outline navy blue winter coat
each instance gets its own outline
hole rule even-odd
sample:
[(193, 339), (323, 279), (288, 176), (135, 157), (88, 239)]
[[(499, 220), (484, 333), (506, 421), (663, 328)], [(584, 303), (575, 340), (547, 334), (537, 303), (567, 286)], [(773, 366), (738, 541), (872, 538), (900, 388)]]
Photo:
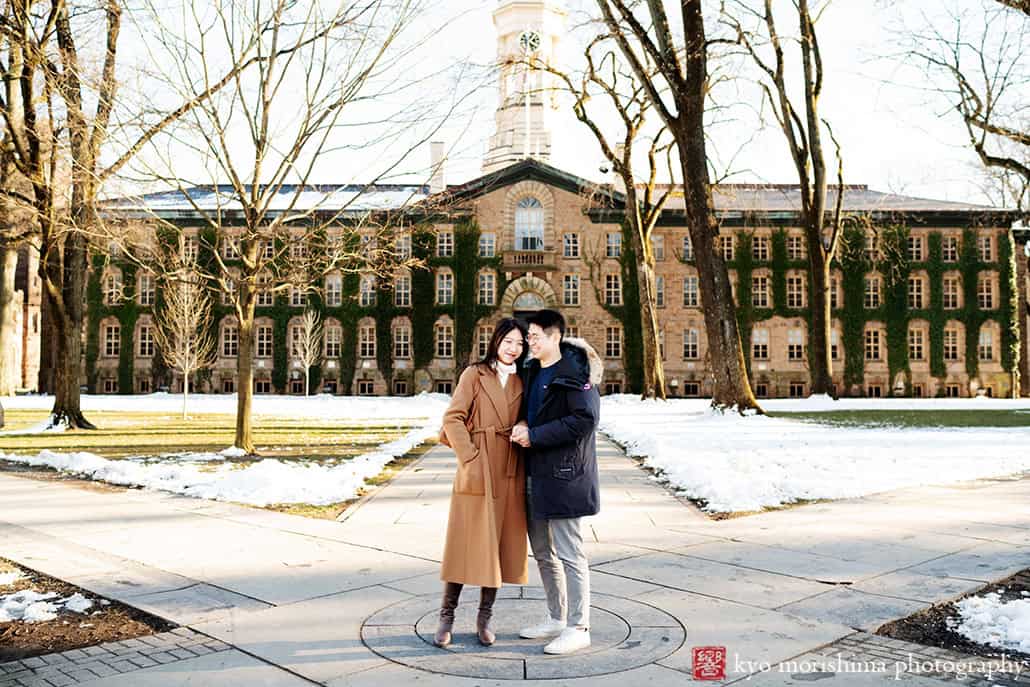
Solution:
[[(598, 388), (603, 372), (603, 363), (592, 347), (583, 340), (572, 338), (561, 342), (562, 359), (558, 362), (555, 376), (544, 392), (541, 406), (529, 431), (531, 447), (525, 452), (527, 479), (527, 516), (532, 519), (553, 519), (589, 516), (599, 512), (600, 504), (598, 466), (596, 454), (596, 430), (599, 420), (600, 400)], [(530, 359), (525, 368), (521, 419), (527, 419), (528, 391), (540, 369), (539, 361)]]

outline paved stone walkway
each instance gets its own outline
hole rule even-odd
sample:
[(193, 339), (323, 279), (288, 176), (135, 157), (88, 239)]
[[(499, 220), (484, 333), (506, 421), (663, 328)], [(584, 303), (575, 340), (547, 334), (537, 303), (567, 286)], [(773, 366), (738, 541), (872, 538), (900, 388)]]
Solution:
[[(656, 485), (609, 441), (600, 440), (603, 513), (588, 520), (588, 551), (593, 569), (595, 646), (571, 657), (543, 657), (538, 644), (515, 639), (517, 625), (542, 612), (541, 590), (532, 564), (530, 586), (504, 589), (498, 604), (499, 644), (487, 650), (473, 643), (470, 633), (476, 589), (465, 592), (454, 646), (445, 652), (426, 643), (441, 588), (437, 573), (455, 457), (440, 446), (336, 523), (146, 491), (108, 492), (0, 473), (0, 556), (156, 614), (226, 647), (221, 651), (77, 683), (133, 687), (192, 685), (448, 685), (680, 685), (691, 679), (693, 646), (726, 646), (729, 683), (777, 685), (818, 682), (881, 685), (895, 674), (812, 669), (817, 658), (861, 650), (920, 658), (934, 656), (926, 647), (894, 645), (870, 634), (881, 624), (1030, 566), (1030, 479), (985, 480), (946, 487), (918, 488), (722, 521), (712, 521)], [(941, 675), (913, 669), (901, 676), (915, 686), (944, 685)], [(27, 685), (48, 683), (30, 666), (20, 665), (18, 680)]]

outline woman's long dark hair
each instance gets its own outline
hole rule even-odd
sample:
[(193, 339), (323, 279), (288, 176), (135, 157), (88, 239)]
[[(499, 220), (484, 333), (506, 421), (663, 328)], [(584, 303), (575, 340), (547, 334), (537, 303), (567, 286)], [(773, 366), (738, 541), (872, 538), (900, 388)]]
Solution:
[(498, 359), (498, 350), (501, 343), (506, 336), (514, 330), (518, 330), (523, 340), (523, 347), (522, 352), (515, 362), (516, 368), (521, 368), (528, 353), (528, 344), (526, 340), (528, 333), (528, 329), (520, 320), (508, 317), (500, 320), (496, 326), (487, 350), (486, 356), (477, 364), (486, 367), (492, 366)]

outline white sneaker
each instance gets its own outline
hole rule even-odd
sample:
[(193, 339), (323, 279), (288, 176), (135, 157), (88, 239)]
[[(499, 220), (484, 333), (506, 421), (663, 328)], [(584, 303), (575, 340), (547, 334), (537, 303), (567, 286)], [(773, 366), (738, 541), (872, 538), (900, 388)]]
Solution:
[(526, 639), (538, 639), (557, 636), (567, 627), (565, 621), (556, 620), (548, 616), (544, 621), (536, 625), (524, 628), (520, 632), (520, 637)]
[(576, 627), (568, 627), (561, 631), (559, 636), (544, 647), (544, 653), (558, 655), (568, 654), (589, 647), (591, 644), (589, 629)]

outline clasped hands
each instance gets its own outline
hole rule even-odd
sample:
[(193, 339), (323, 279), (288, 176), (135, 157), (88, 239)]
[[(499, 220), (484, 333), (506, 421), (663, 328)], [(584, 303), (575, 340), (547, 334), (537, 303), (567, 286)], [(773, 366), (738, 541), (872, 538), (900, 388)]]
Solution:
[(528, 425), (523, 421), (513, 426), (511, 433), (510, 441), (519, 445), (525, 448), (529, 448), (531, 444), (529, 436)]

